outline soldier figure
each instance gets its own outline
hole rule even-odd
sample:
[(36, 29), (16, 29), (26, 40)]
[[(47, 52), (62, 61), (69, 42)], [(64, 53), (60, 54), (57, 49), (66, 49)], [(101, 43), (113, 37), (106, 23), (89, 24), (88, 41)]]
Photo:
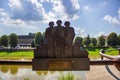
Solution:
[(70, 28), (70, 23), (71, 22), (67, 21), (64, 23), (65, 27), (66, 34), (65, 43), (66, 41), (65, 50), (65, 57), (72, 57), (72, 46), (73, 40), (75, 35), (74, 30), (71, 26)]
[(48, 57), (53, 57), (51, 58), (55, 57), (55, 45), (54, 47), (55, 41), (53, 34), (52, 36), (52, 31), (54, 27), (54, 22), (50, 21), (52, 22), (49, 22), (49, 28), (46, 29), (45, 36), (47, 42), (48, 48)]

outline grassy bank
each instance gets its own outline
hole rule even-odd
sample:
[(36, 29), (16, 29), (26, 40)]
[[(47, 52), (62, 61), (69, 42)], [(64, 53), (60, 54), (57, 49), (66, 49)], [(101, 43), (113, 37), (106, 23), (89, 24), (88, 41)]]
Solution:
[(18, 59), (16, 60), (23, 59), (32, 59), (33, 57), (33, 51), (16, 51), (14, 52), (0, 52), (0, 59), (4, 59), (8, 60), (7, 59), (15, 60)]
[[(90, 59), (97, 59), (101, 58), (100, 53), (99, 55), (100, 49), (86, 49), (88, 50)], [(119, 54), (118, 50), (114, 48), (106, 48), (108, 49), (104, 49), (106, 50), (105, 54), (113, 55), (114, 56)]]
[[(18, 60), (25, 59), (29, 60), (33, 58), (33, 51), (17, 51), (13, 52), (0, 52), (0, 59), (10, 60), (8, 59), (12, 60), (16, 60), (17, 59)], [(92, 59), (99, 59), (101, 56), (99, 54), (100, 49), (87, 49), (89, 53), (89, 58)], [(107, 54), (114, 55), (118, 55), (118, 50), (117, 49), (109, 48), (105, 50), (109, 51), (107, 52), (105, 53)]]

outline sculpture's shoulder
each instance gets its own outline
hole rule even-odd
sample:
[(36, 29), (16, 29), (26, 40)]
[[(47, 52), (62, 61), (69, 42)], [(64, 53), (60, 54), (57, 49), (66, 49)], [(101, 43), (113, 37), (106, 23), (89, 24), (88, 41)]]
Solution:
[(72, 27), (68, 27), (72, 30), (74, 30), (74, 28)]
[(46, 32), (47, 32), (51, 29), (49, 28), (50, 27), (46, 28)]

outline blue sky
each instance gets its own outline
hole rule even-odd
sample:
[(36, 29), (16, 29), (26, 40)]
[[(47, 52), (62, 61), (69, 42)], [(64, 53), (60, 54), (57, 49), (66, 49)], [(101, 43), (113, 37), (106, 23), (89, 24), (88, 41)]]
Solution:
[(63, 21), (63, 25), (65, 21), (69, 21), (71, 22), (71, 26), (74, 27), (76, 35), (76, 36), (80, 36), (84, 37), (88, 34), (92, 37), (97, 37), (103, 34), (103, 35), (107, 35), (112, 32), (117, 32), (115, 33), (120, 34), (120, 0), (0, 0), (0, 36), (5, 34), (8, 35), (11, 33), (15, 33), (18, 35), (25, 35), (29, 33), (30, 32), (34, 33), (37, 32), (44, 32), (45, 30), (48, 26), (49, 21), (54, 21), (56, 24), (56, 20), (60, 19)]

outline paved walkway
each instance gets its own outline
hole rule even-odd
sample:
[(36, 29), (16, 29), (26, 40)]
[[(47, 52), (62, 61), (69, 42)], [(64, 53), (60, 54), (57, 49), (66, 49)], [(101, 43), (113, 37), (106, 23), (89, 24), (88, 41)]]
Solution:
[[(90, 71), (87, 71), (87, 74), (86, 74), (86, 80), (120, 80), (120, 71), (117, 70), (114, 65), (109, 65), (105, 67), (104, 65), (100, 65), (98, 66), (98, 65), (97, 66), (90, 66)], [(112, 76), (107, 70), (106, 67), (108, 67), (110, 70), (115, 75), (115, 77)], [(116, 78), (115, 77), (116, 77)]]

